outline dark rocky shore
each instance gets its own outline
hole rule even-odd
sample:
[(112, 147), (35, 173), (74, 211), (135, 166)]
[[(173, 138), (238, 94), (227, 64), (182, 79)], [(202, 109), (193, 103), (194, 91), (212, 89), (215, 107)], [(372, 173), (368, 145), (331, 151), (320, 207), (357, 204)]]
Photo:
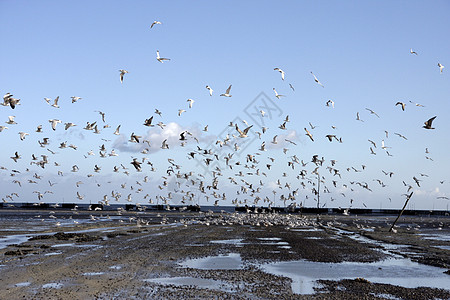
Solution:
[[(438, 232), (448, 236), (450, 232), (450, 221), (448, 217), (410, 217), (401, 219), (396, 233), (387, 233), (392, 217), (321, 216), (318, 221), (315, 215), (304, 216), (276, 215), (268, 217), (260, 215), (228, 215), (220, 217), (216, 214), (170, 212), (137, 214), (124, 212), (121, 219), (107, 219), (98, 212), (81, 212), (79, 218), (95, 215), (98, 221), (80, 223), (69, 226), (56, 226), (36, 228), (36, 220), (24, 219), (19, 229), (10, 230), (12, 223), (17, 228), (17, 220), (2, 219), (0, 236), (15, 234), (28, 234), (27, 240), (0, 249), (0, 268), (1, 280), (0, 299), (450, 299), (450, 290), (423, 287), (407, 288), (389, 284), (373, 283), (362, 277), (339, 280), (319, 280), (314, 294), (304, 295), (293, 292), (291, 278), (269, 274), (260, 268), (261, 263), (304, 260), (316, 262), (373, 262), (385, 259), (392, 255), (400, 255), (413, 261), (442, 268), (442, 273), (450, 268), (449, 240), (436, 241), (423, 238), (423, 234)], [(239, 253), (243, 265), (236, 269), (200, 269), (180, 266), (180, 262), (189, 259), (228, 254)], [(191, 285), (160, 284), (152, 279), (181, 277), (194, 278), (218, 284), (213, 288), (203, 288), (195, 284)], [(278, 243), (266, 243), (274, 239), (290, 246), (281, 248)], [(404, 247), (386, 249), (385, 244), (393, 245), (398, 244)], [(370, 243), (354, 238), (355, 236), (375, 241)], [(238, 242), (217, 242), (231, 239)], [(294, 228), (306, 229), (301, 231)]]

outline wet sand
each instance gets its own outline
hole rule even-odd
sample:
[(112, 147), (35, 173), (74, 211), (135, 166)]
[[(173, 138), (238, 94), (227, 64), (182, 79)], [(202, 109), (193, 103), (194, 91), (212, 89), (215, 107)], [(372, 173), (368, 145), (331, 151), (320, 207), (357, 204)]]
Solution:
[[(321, 216), (319, 222), (315, 215), (227, 215), (221, 218), (216, 214), (169, 212), (159, 213), (124, 212), (120, 217), (107, 218), (107, 212), (80, 212), (72, 218), (72, 212), (55, 211), (55, 220), (48, 220), (48, 211), (22, 213), (18, 211), (2, 215), (0, 237), (15, 236), (17, 243), (0, 248), (0, 299), (255, 299), (450, 299), (450, 290), (426, 287), (405, 287), (383, 283), (376, 283), (352, 273), (349, 279), (345, 273), (335, 280), (317, 280), (312, 289), (313, 293), (304, 294), (291, 277), (268, 273), (264, 266), (284, 262), (331, 263), (330, 267), (349, 262), (370, 264), (394, 257), (405, 257), (422, 265), (438, 267), (436, 276), (441, 280), (447, 276), (450, 287), (450, 219), (446, 217), (407, 217), (399, 220), (396, 234), (387, 232), (394, 217)], [(215, 261), (205, 262), (208, 257), (216, 257)], [(389, 266), (377, 268), (381, 271)], [(91, 215), (97, 219), (91, 221)]]

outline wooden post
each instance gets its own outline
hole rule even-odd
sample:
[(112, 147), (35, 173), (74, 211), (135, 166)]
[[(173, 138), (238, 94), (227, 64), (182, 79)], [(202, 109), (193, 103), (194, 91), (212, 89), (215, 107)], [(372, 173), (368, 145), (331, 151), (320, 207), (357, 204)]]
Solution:
[(317, 172), (318, 180), (317, 198), (317, 220), (319, 223), (320, 219), (319, 217), (320, 201), (320, 176), (319, 172)]
[(393, 228), (398, 220), (400, 218), (404, 211), (408, 203), (408, 202), (412, 196), (413, 194), (413, 192), (411, 192), (411, 194), (407, 196), (406, 202), (405, 203), (403, 207), (395, 221), (393, 223), (389, 230), (389, 232), (392, 232)]

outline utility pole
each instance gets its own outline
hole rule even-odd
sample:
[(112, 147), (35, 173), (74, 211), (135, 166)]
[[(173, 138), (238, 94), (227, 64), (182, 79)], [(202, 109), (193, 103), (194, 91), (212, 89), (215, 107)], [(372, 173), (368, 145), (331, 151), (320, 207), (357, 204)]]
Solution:
[(319, 172), (317, 172), (318, 180), (317, 198), (317, 219), (318, 223), (320, 219), (319, 216), (320, 200), (320, 176)]

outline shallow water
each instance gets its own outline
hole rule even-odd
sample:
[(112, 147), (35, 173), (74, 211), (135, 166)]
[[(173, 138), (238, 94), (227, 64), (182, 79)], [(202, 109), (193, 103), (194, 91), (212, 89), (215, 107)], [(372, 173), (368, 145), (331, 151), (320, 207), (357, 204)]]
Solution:
[(216, 269), (227, 270), (240, 269), (243, 267), (241, 258), (239, 253), (231, 253), (226, 255), (212, 256), (203, 258), (195, 259), (189, 259), (179, 264), (183, 267), (192, 268), (206, 270), (218, 270)]
[(49, 283), (42, 285), (42, 288), (52, 288), (59, 289), (63, 287), (63, 284), (59, 283)]
[(292, 289), (294, 293), (303, 294), (310, 294), (314, 293), (315, 282), (320, 279), (329, 280), (354, 279), (360, 277), (364, 278), (372, 282), (391, 284), (411, 288), (422, 286), (445, 289), (449, 289), (450, 285), (450, 277), (442, 272), (446, 271), (440, 268), (419, 264), (407, 259), (388, 259), (383, 261), (371, 263), (344, 262), (342, 263), (328, 263), (305, 261), (280, 262), (262, 265), (262, 269), (266, 272), (276, 275), (286, 276), (293, 280)]
[(151, 282), (164, 285), (188, 286), (194, 286), (198, 288), (202, 288), (213, 289), (230, 292), (232, 290), (232, 286), (224, 282), (216, 280), (199, 278), (189, 277), (167, 277), (163, 278), (144, 279), (145, 282)]

